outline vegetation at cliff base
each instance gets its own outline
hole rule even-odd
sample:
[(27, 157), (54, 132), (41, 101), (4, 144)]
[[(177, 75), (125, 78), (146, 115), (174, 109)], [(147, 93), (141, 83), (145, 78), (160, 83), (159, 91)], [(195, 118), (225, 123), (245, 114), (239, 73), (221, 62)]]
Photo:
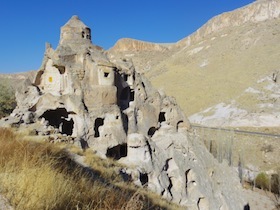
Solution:
[(15, 93), (14, 89), (5, 83), (4, 81), (0, 80), (0, 118), (4, 117), (10, 114), (16, 106)]
[[(132, 183), (117, 184), (116, 179), (108, 179), (108, 177), (116, 177), (117, 173), (113, 176), (111, 168), (106, 175), (108, 164), (103, 160), (94, 156), (95, 164), (99, 165), (98, 169), (82, 166), (74, 161), (69, 152), (65, 150), (65, 145), (56, 145), (44, 142), (40, 142), (27, 140), (23, 140), (23, 136), (18, 135), (8, 129), (0, 128), (0, 194), (4, 195), (12, 206), (16, 209), (27, 209), (31, 210), (46, 209), (177, 209), (178, 207), (167, 202), (156, 195), (145, 191), (132, 185)], [(77, 151), (82, 155), (87, 155), (88, 151), (83, 154), (83, 151)], [(112, 169), (112, 163), (108, 161)]]

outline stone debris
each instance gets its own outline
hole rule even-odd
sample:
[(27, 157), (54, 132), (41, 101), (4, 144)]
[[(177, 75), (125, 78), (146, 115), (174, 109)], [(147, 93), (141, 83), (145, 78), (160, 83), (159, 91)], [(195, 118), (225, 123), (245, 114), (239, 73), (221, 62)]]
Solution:
[(115, 59), (109, 58), (102, 48), (92, 44), (90, 28), (80, 21), (77, 16), (73, 16), (61, 29), (59, 46), (55, 50), (47, 43), (42, 65), (33, 81), (26, 81), (16, 94), (17, 106), (11, 115), (0, 122), (0, 126), (25, 127), (34, 127), (33, 134), (47, 136), (50, 142), (63, 141), (80, 145), (84, 149), (90, 149), (103, 158), (113, 158), (127, 165), (126, 169), (120, 170), (120, 174), (135, 183), (159, 194), (169, 200), (192, 209), (243, 209), (247, 204), (236, 172), (225, 164), (219, 164), (207, 150), (203, 144), (190, 137), (191, 128), (189, 122), (173, 98), (169, 97), (153, 88), (144, 76), (136, 72), (133, 63), (126, 59)]

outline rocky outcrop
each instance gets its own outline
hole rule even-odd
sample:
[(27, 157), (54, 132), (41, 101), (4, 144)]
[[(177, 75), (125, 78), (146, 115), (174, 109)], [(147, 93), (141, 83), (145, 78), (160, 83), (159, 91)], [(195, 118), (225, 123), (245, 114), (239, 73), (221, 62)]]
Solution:
[(129, 52), (140, 51), (159, 51), (159, 52), (168, 50), (169, 46), (168, 44), (159, 44), (148, 42), (138, 40), (127, 38), (123, 38), (119, 40), (118, 40), (116, 44), (108, 51), (113, 52), (124, 52), (131, 51)]
[(92, 150), (103, 158), (111, 157), (127, 165), (119, 172), (126, 177), (130, 177), (133, 182), (157, 193), (169, 200), (191, 209), (242, 209), (246, 205), (238, 178), (233, 169), (229, 168), (226, 164), (220, 165), (207, 150), (202, 143), (191, 137), (189, 122), (173, 98), (169, 97), (153, 88), (147, 79), (135, 71), (133, 64), (125, 59), (111, 59), (107, 57), (103, 50), (91, 43), (91, 30), (74, 15), (61, 29), (60, 43), (56, 50), (47, 44), (43, 62), (33, 82), (27, 80), (16, 95), (18, 106), (9, 117), (2, 120), (0, 125), (34, 128), (34, 133), (47, 137), (53, 141), (63, 138), (69, 142), (73, 142), (85, 149)]
[(216, 32), (229, 27), (233, 27), (242, 25), (249, 22), (256, 23), (280, 17), (280, 0), (262, 0), (260, 1), (256, 1), (250, 4), (239, 9), (229, 12), (224, 13), (215, 17), (210, 20), (203, 26), (191, 35), (177, 42), (175, 46), (189, 46), (201, 40), (206, 36), (214, 32)]
[(148, 51), (158, 51), (162, 52), (176, 47), (182, 47), (189, 46), (193, 44), (202, 40), (206, 36), (213, 33), (229, 27), (233, 27), (240, 26), (244, 24), (249, 22), (256, 23), (277, 18), (280, 16), (280, 2), (277, 0), (260, 0), (252, 3), (236, 10), (224, 13), (216, 16), (211, 19), (200, 28), (192, 34), (181, 40), (176, 43), (164, 44), (159, 44), (148, 42), (127, 38), (120, 39), (108, 52), (125, 52)]

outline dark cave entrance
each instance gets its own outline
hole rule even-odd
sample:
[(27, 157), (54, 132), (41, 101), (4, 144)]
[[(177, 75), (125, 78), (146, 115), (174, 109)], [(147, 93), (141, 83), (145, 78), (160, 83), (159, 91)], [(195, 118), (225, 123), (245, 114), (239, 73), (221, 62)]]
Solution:
[(107, 157), (112, 158), (116, 160), (118, 160), (123, 157), (126, 157), (127, 155), (127, 144), (120, 144), (122, 145), (118, 145), (114, 147), (108, 149), (106, 155)]
[(72, 135), (74, 126), (74, 122), (72, 118), (71, 119), (71, 120), (62, 119), (62, 131), (60, 131), (64, 134), (68, 135)]
[(72, 135), (74, 126), (74, 122), (72, 118), (70, 120), (66, 119), (68, 118), (68, 113), (66, 109), (64, 108), (60, 108), (53, 110), (49, 110), (45, 111), (41, 117), (42, 118), (43, 118), (49, 122), (49, 125), (53, 126), (55, 128), (60, 129), (61, 134)]
[(94, 137), (100, 137), (99, 127), (104, 125), (104, 118), (96, 118), (94, 126), (94, 132), (95, 130)]
[(108, 72), (104, 72), (104, 76), (106, 79), (109, 75), (109, 73)]
[(129, 86), (125, 87), (125, 88), (121, 90), (120, 95), (118, 101), (118, 103), (121, 109), (123, 110), (129, 107), (130, 97), (131, 92), (130, 92), (131, 90)]
[(148, 178), (148, 174), (146, 173), (140, 173), (140, 181), (142, 185), (143, 186), (147, 186), (149, 179)]
[(164, 122), (166, 121), (165, 115), (165, 112), (160, 112), (158, 122), (161, 122), (159, 123)]
[(152, 137), (157, 130), (157, 128), (153, 127), (151, 127), (148, 131), (148, 133), (147, 133), (149, 137)]

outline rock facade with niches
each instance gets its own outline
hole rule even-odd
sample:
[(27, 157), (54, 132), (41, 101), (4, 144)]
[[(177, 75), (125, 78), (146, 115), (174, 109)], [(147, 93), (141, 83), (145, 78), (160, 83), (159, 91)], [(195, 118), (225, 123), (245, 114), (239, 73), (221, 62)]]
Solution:
[(176, 103), (174, 99), (154, 89), (142, 75), (136, 72), (132, 63), (126, 60), (111, 60), (101, 48), (91, 43), (91, 30), (74, 15), (61, 29), (61, 33), (59, 45), (55, 50), (47, 43), (42, 66), (38, 71), (34, 81), (26, 81), (24, 85), (16, 94), (17, 102), (17, 107), (10, 116), (1, 121), (1, 125), (33, 128), (38, 135), (45, 135), (52, 139), (69, 138), (84, 149), (89, 149), (94, 151), (102, 157), (110, 157), (128, 165), (120, 173), (130, 178), (137, 184), (147, 188), (161, 195), (169, 200), (192, 209), (242, 209), (247, 204), (244, 200), (237, 175), (226, 164), (220, 165), (200, 142), (190, 137), (190, 128), (188, 120)]

